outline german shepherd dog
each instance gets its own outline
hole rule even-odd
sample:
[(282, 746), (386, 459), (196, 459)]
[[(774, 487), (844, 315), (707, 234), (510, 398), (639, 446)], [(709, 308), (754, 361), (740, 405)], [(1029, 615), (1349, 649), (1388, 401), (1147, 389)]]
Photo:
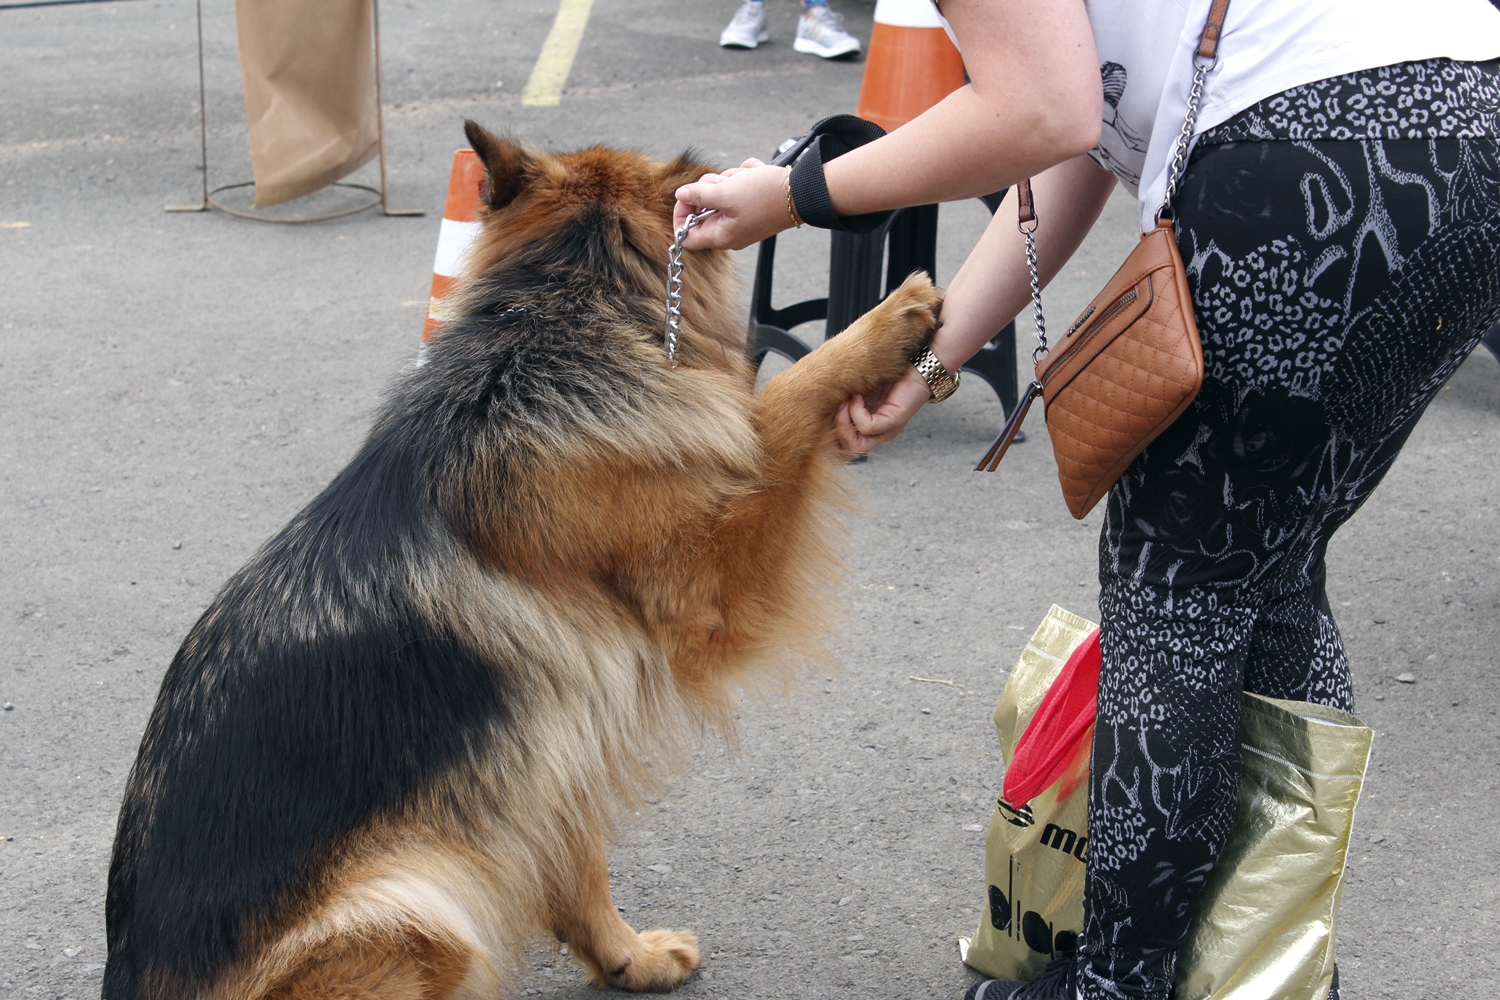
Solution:
[(741, 685), (789, 678), (829, 633), (839, 578), (841, 484), (832, 426), (839, 401), (896, 380), (934, 329), (939, 292), (916, 275), (871, 313), (756, 392), (726, 252), (688, 252), (679, 368), (662, 347), (666, 253), (674, 189), (712, 169), (686, 155), (669, 164), (601, 147), (555, 156), (492, 135), (470, 121), (466, 136), (488, 169), (482, 232), (470, 257), (458, 315), (394, 385), (352, 463), (229, 581), (189, 633), (167, 672), (124, 795), (108, 883), (105, 1000), (425, 1000), (497, 997), (521, 946), (539, 932), (555, 932), (597, 985), (662, 992), (682, 983), (701, 963), (694, 934), (679, 930), (634, 931), (612, 906), (605, 849), (617, 811), (652, 788), (652, 775), (708, 725), (730, 726), (729, 695)]

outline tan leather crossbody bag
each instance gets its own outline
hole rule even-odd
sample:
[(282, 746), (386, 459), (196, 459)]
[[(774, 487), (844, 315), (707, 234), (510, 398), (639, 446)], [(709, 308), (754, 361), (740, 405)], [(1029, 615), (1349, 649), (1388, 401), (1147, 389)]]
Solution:
[(1174, 149), (1165, 199), (1157, 214), (1157, 225), (1143, 236), (1126, 261), (1055, 346), (1049, 348), (1041, 306), (1034, 237), (1037, 222), (1029, 179), (1018, 186), (1018, 226), (1025, 237), (1038, 340), (1033, 356), (1036, 376), (975, 470), (995, 471), (1036, 397), (1041, 394), (1066, 504), (1075, 518), (1082, 518), (1102, 499), (1133, 460), (1193, 403), (1203, 382), (1204, 361), (1184, 267), (1174, 232), (1169, 206), (1182, 176), (1208, 73), (1217, 62), (1217, 47), (1229, 0), (1214, 0), (1194, 60), (1195, 69), (1185, 120)]

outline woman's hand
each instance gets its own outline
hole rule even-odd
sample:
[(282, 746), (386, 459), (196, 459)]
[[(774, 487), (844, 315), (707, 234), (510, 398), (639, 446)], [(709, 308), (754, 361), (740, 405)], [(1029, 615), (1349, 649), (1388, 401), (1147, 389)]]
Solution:
[(789, 168), (768, 166), (756, 159), (749, 159), (742, 166), (716, 174), (709, 174), (677, 190), (673, 221), (674, 231), (682, 226), (690, 214), (705, 208), (718, 209), (717, 213), (707, 218), (686, 237), (684, 247), (691, 250), (712, 249), (742, 249), (793, 225), (787, 206), (786, 186)]
[(840, 405), (835, 417), (835, 429), (840, 449), (848, 457), (865, 454), (875, 447), (897, 437), (917, 411), (931, 399), (930, 388), (913, 367), (899, 380), (869, 400), (857, 395)]

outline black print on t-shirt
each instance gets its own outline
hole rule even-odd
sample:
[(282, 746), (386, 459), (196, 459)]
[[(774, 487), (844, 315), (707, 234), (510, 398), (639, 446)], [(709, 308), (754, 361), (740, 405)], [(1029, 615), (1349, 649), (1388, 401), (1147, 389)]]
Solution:
[[(1100, 68), (1104, 100), (1107, 106), (1104, 115), (1103, 125), (1116, 133), (1125, 147), (1137, 152), (1143, 152), (1146, 147), (1146, 140), (1133, 132), (1120, 115), (1119, 106), (1127, 85), (1127, 70), (1123, 65), (1107, 60)], [(1111, 154), (1102, 141), (1096, 149), (1098, 163), (1133, 185), (1139, 185), (1140, 175)]]

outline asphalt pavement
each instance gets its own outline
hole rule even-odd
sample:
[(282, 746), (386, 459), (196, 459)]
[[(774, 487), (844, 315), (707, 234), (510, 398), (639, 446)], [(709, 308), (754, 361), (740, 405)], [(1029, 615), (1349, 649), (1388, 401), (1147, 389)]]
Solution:
[[(465, 116), (556, 150), (607, 142), (667, 157), (690, 145), (725, 164), (765, 154), (824, 114), (854, 110), (863, 66), (792, 53), (793, 0), (770, 0), (772, 43), (750, 53), (716, 47), (734, 3), (597, 0), (560, 104), (524, 107), (519, 97), (556, 12), (555, 1), (383, 5), (391, 203), (428, 211), (421, 219), (366, 215), (294, 228), (161, 209), (195, 199), (199, 187), (194, 7), (179, 0), (0, 10), (0, 746), (0, 997), (96, 997), (104, 958), (104, 882), (119, 796), (161, 676), (184, 633), (225, 578), (335, 474), (360, 442), (383, 387), (417, 347), (450, 161)], [(814, 676), (788, 700), (746, 700), (738, 753), (710, 735), (666, 796), (636, 816), (613, 860), (616, 900), (635, 925), (695, 928), (707, 963), (681, 992), (688, 997), (953, 998), (973, 979), (957, 960), (955, 937), (973, 932), (983, 901), (983, 842), (1001, 772), (990, 714), (1011, 663), (1051, 602), (1094, 617), (1098, 512), (1078, 524), (1065, 513), (1040, 418), (996, 475), (969, 472), (1001, 420), (994, 394), (971, 379), (950, 402), (925, 410), (902, 439), (849, 470), (868, 511), (856, 526), (843, 672)], [(1329, 592), (1352, 656), (1359, 713), (1379, 734), (1354, 842), (1339, 941), (1346, 998), (1494, 998), (1500, 978), (1500, 718), (1500, 364), (1481, 349), (1438, 397), (1379, 492), (1330, 547)], [(209, 0), (205, 24), (211, 183), (250, 178), (230, 4)], [(1133, 206), (1121, 196), (1047, 297), (1051, 316), (1072, 317), (1133, 244)], [(822, 293), (828, 236), (805, 230), (782, 238), (777, 304)], [(526, 994), (578, 998), (596, 995), (555, 950), (538, 946), (520, 982)], [(978, 202), (942, 208), (938, 279), (949, 279), (988, 218)], [(873, 3), (835, 0), (855, 34), (868, 39)]]

